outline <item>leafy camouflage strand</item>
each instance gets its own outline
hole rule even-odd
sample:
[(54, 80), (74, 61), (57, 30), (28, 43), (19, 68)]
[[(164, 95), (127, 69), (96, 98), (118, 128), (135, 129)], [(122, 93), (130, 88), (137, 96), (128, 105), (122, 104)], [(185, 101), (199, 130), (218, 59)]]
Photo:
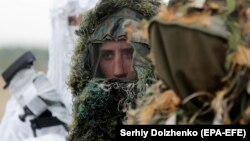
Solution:
[(156, 80), (153, 70), (153, 66), (150, 66), (146, 68), (141, 69), (143, 68), (137, 67), (139, 68), (135, 67), (137, 72), (138, 77), (137, 88), (139, 93), (138, 96), (139, 97), (143, 96), (145, 94), (147, 86), (148, 85), (152, 83)]
[(73, 61), (71, 65), (71, 73), (69, 79), (68, 84), (71, 88), (72, 92), (72, 94), (76, 96), (80, 94), (82, 90), (86, 85), (91, 77), (90, 69), (91, 69), (89, 58), (89, 55), (88, 50), (84, 50), (84, 41), (79, 39), (78, 43), (75, 50), (75, 54), (72, 58)]
[[(188, 8), (188, 3), (193, 2), (186, 0), (172, 0), (168, 11), (159, 14), (165, 22), (182, 22), (181, 25), (187, 27), (193, 24), (197, 24), (197, 22), (193, 22), (203, 15), (194, 15), (204, 11), (210, 13), (209, 17), (220, 17), (227, 26), (227, 30), (229, 31), (231, 36), (227, 38), (228, 46), (228, 52), (227, 57), (231, 57), (226, 59), (227, 64), (227, 72), (228, 76), (223, 79), (226, 83), (223, 87), (212, 94), (201, 91), (190, 94), (189, 97), (195, 97), (192, 99), (203, 98), (204, 100), (203, 105), (197, 109), (188, 108), (182, 103), (178, 108), (176, 112), (177, 118), (174, 124), (246, 124), (250, 124), (250, 105), (248, 104), (250, 100), (249, 91), (249, 86), (247, 86), (249, 79), (249, 57), (250, 53), (249, 46), (249, 42), (250, 32), (249, 27), (250, 19), (249, 0), (228, 1), (224, 0), (207, 0), (203, 9), (199, 8)], [(159, 124), (159, 121), (167, 121), (168, 116), (159, 115), (155, 112), (159, 110), (152, 111), (152, 104), (148, 104), (155, 99), (159, 99), (154, 103), (159, 104), (162, 99), (160, 94), (157, 94), (155, 88), (153, 91), (151, 86), (148, 91), (138, 103), (138, 108), (134, 111), (127, 111), (131, 115), (129, 119), (133, 124), (138, 124), (142, 123), (147, 124)], [(158, 108), (161, 113), (170, 105), (166, 104), (163, 109)], [(176, 16), (170, 13), (174, 11), (180, 12)], [(143, 117), (141, 121), (138, 117)], [(203, 29), (207, 29), (205, 25)], [(182, 14), (182, 17), (178, 16)], [(194, 16), (192, 17), (193, 12)]]
[(91, 81), (88, 85), (84, 90), (81, 95), (77, 96), (74, 101), (74, 121), (70, 128), (74, 128), (73, 129), (70, 136), (69, 141), (79, 141), (79, 139), (84, 140), (90, 141), (95, 140), (112, 140), (114, 137), (114, 132), (116, 124), (122, 124), (123, 120), (125, 117), (125, 113), (123, 109), (129, 106), (134, 102), (136, 97), (134, 89), (136, 89), (136, 85), (133, 83), (114, 82), (111, 80), (106, 81), (97, 79), (99, 80)]

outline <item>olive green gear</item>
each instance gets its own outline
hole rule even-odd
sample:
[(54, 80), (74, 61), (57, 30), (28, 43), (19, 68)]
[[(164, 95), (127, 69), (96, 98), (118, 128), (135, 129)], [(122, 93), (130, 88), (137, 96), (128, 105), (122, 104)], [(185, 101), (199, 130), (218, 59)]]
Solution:
[[(151, 22), (149, 28), (152, 27), (152, 23), (157, 23), (155, 35), (150, 34), (156, 39), (154, 46), (152, 46), (151, 51), (157, 52), (155, 58), (158, 57), (157, 64), (153, 61), (158, 70), (157, 75), (167, 86), (175, 90), (176, 94), (182, 101), (176, 112), (177, 120), (176, 124), (245, 124), (250, 124), (249, 104), (250, 100), (249, 91), (246, 90), (249, 79), (250, 64), (249, 66), (250, 47), (249, 40), (250, 34), (243, 34), (244, 25), (249, 29), (245, 22), (249, 22), (249, 16), (243, 14), (247, 8), (249, 12), (249, 0), (242, 0), (243, 4), (235, 3), (240, 1), (224, 0), (206, 0), (204, 7), (190, 7), (188, 0), (173, 0), (170, 4), (168, 11), (163, 14), (159, 13)], [(171, 66), (172, 72), (167, 72), (168, 68), (163, 65), (168, 65), (169, 61), (176, 62), (178, 63), (171, 63), (181, 67), (178, 59), (171, 58), (171, 60), (167, 60), (170, 55), (176, 56), (180, 55), (174, 45), (174, 42), (178, 42), (179, 39), (168, 39), (174, 40), (170, 47), (169, 42), (161, 36), (166, 38), (172, 35), (170, 29), (173, 33), (174, 27), (180, 27), (177, 29), (181, 30), (182, 37), (184, 37), (184, 29), (188, 29), (189, 31), (201, 33), (222, 39), (226, 41), (226, 50), (221, 52), (228, 53), (221, 58), (224, 59), (219, 66), (224, 69), (224, 73), (215, 84), (217, 88), (213, 91), (201, 89), (184, 94), (169, 86), (175, 82), (167, 82), (166, 79), (171, 79), (174, 73), (179, 73), (181, 78), (181, 72), (173, 71), (173, 65)], [(198, 22), (190, 21), (195, 19), (191, 19), (192, 13), (193, 12), (196, 17), (205, 15), (195, 15), (200, 12), (208, 12), (211, 19), (215, 20), (207, 25), (203, 25), (205, 20), (202, 20)], [(168, 54), (164, 54), (166, 58), (162, 57), (160, 53), (166, 51), (167, 49), (163, 47), (163, 43), (168, 43), (168, 49), (174, 48), (176, 52), (172, 52)], [(196, 99), (200, 99), (203, 101), (201, 106), (191, 107), (186, 104), (197, 102)], [(186, 83), (186, 88), (192, 87), (194, 83)], [(144, 99), (150, 100), (151, 96), (144, 95)], [(209, 26), (215, 26), (222, 27), (215, 30)], [(145, 108), (146, 104), (139, 104), (138, 107)], [(173, 15), (172, 10), (179, 14), (175, 17)], [(216, 63), (219, 61), (212, 56), (208, 59), (214, 59)], [(187, 75), (192, 77), (194, 72), (192, 72)], [(221, 22), (216, 21), (216, 18), (221, 20)], [(163, 117), (157, 117), (155, 118), (166, 119)], [(186, 82), (185, 79), (178, 82)], [(178, 87), (181, 83), (175, 83)], [(240, 62), (237, 57), (242, 59)], [(182, 50), (183, 54), (187, 53)], [(159, 50), (161, 46), (163, 50)], [(200, 81), (196, 81), (198, 85)], [(150, 123), (148, 124), (153, 124), (158, 122)], [(223, 84), (219, 85), (220, 81)], [(243, 56), (247, 58), (240, 58)], [(218, 26), (220, 23), (223, 25)], [(139, 114), (134, 117), (140, 116)], [(157, 37), (159, 34), (161, 37)], [(218, 53), (220, 51), (216, 49)], [(191, 52), (195, 52), (192, 49)], [(185, 65), (185, 62), (181, 65)], [(144, 115), (144, 113), (138, 113)]]
[(91, 36), (95, 29), (100, 23), (102, 19), (103, 18), (110, 15), (111, 14), (124, 7), (131, 9), (137, 12), (142, 15), (145, 19), (149, 19), (154, 15), (155, 15), (157, 11), (156, 10), (159, 3), (155, 1), (141, 0), (103, 0), (94, 9), (90, 10), (87, 14), (82, 17), (84, 17), (79, 30), (77, 33), (79, 36), (78, 42), (72, 58), (72, 62), (71, 71), (68, 83), (71, 89), (74, 96), (79, 95), (90, 79), (92, 78), (91, 73), (90, 59), (89, 52), (90, 48), (87, 43), (91, 40)]

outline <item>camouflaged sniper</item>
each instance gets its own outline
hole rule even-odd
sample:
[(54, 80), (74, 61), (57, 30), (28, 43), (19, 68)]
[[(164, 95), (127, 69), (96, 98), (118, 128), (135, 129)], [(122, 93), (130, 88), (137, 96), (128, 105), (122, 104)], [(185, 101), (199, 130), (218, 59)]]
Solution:
[[(130, 111), (131, 115), (129, 118), (131, 124), (223, 124), (249, 124), (250, 120), (250, 93), (249, 89), (250, 49), (249, 34), (250, 24), (250, 15), (249, 0), (173, 0), (168, 8), (162, 8), (158, 15), (152, 19), (149, 26), (151, 49), (151, 56), (156, 69), (156, 74), (164, 84), (157, 84), (148, 89), (146, 96), (142, 98), (138, 105), (140, 108)], [(165, 85), (173, 91), (167, 91), (160, 88)], [(159, 97), (163, 97), (159, 102)]]
[[(97, 27), (100, 23), (102, 19), (103, 18), (124, 7), (126, 7), (133, 10), (138, 13), (136, 14), (139, 15), (143, 15), (140, 17), (144, 19), (148, 19), (151, 17), (156, 13), (156, 9), (155, 4), (151, 3), (156, 3), (157, 5), (157, 2), (145, 0), (141, 0), (137, 1), (133, 0), (126, 1), (126, 2), (122, 0), (114, 1), (116, 0), (109, 0), (101, 2), (95, 9), (90, 10), (88, 14), (84, 15), (84, 19), (81, 24), (80, 26), (80, 30), (77, 32), (80, 38), (78, 41), (78, 44), (74, 52), (74, 54), (72, 58), (72, 67), (70, 76), (69, 80), (69, 84), (72, 90), (73, 95), (79, 95), (88, 82), (92, 77), (91, 72), (91, 62), (90, 57), (91, 41), (92, 41), (91, 37)], [(136, 18), (135, 14), (133, 18)], [(139, 19), (137, 20), (141, 20), (143, 19)], [(112, 6), (112, 8), (109, 7)]]
[(107, 40), (127, 40), (127, 34), (124, 29), (127, 22), (130, 21), (138, 22), (144, 19), (150, 19), (156, 12), (156, 8), (159, 3), (154, 1), (144, 0), (102, 0), (94, 9), (90, 10), (88, 14), (84, 15), (84, 19), (81, 24), (78, 33), (79, 37), (78, 44), (73, 55), (72, 60), (73, 60), (69, 83), (74, 97), (73, 101), (74, 105), (73, 113), (74, 119), (71, 129), (70, 136), (68, 140), (72, 141), (89, 140), (114, 140), (114, 129), (115, 125), (120, 124), (126, 120), (126, 108), (124, 112), (124, 106), (126, 107), (128, 103), (132, 103), (139, 94), (142, 94), (142, 90), (145, 90), (145, 84), (147, 84), (150, 77), (153, 77), (152, 66), (147, 61), (146, 56), (149, 51), (148, 43), (138, 38), (133, 38), (130, 42), (135, 50), (134, 52), (138, 57), (134, 63), (134, 68), (137, 72), (137, 78), (136, 82), (126, 82), (114, 80), (108, 80), (96, 78), (94, 73), (96, 68), (95, 59), (93, 55), (95, 52), (95, 48)]

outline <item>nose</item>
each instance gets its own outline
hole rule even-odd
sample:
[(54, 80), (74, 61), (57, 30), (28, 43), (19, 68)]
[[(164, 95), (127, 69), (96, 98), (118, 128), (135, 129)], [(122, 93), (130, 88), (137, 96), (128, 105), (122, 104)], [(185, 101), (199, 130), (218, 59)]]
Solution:
[(124, 63), (122, 57), (121, 56), (117, 56), (115, 59), (114, 64), (113, 70), (114, 68), (113, 72), (113, 76), (116, 78), (123, 78), (127, 76), (127, 73), (124, 67)]

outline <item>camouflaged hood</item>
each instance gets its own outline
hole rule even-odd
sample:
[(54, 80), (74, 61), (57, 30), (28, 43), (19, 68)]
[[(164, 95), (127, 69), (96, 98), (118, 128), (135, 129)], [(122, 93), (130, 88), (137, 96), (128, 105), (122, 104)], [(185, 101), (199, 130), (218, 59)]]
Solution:
[[(164, 124), (169, 116), (170, 115), (167, 111), (172, 111), (169, 107), (173, 106), (172, 110), (177, 114), (175, 124), (250, 124), (249, 104), (250, 100), (249, 92), (250, 93), (249, 85), (250, 71), (250, 44), (249, 40), (250, 34), (250, 12), (250, 0), (174, 0), (170, 2), (170, 6), (162, 9), (157, 16), (153, 18), (149, 26), (152, 56), (153, 62), (155, 66), (157, 76), (179, 97), (181, 101), (177, 107), (174, 99), (168, 106), (167, 102), (161, 103), (163, 101), (151, 100), (156, 96), (166, 96), (166, 100), (172, 101), (167, 92), (160, 92), (154, 96), (151, 90), (151, 94), (138, 108), (143, 109), (137, 117), (143, 117), (143, 119), (152, 119), (146, 122), (150, 124), (158, 122)], [(145, 112), (148, 112), (149, 117), (145, 116)], [(158, 107), (152, 110), (153, 105)], [(151, 105), (143, 104), (153, 102)], [(159, 106), (158, 102), (159, 103), (163, 104)]]
[(140, 93), (145, 86), (145, 80), (152, 76), (152, 66), (143, 59), (149, 51), (149, 47), (145, 41), (138, 38), (131, 38), (131, 44), (134, 44), (134, 48), (137, 55), (135, 64), (141, 67), (135, 67), (138, 79), (137, 83), (141, 84), (141, 86), (134, 83), (126, 82), (126, 83), (104, 79), (99, 80), (93, 76), (93, 63), (92, 58), (93, 48), (107, 40), (127, 40), (128, 38), (126, 32), (124, 32), (124, 27), (127, 21), (138, 21), (151, 18), (157, 12), (156, 10), (157, 2), (145, 0), (103, 0), (97, 6), (84, 16), (78, 32), (79, 37), (78, 44), (75, 50), (72, 60), (72, 65), (69, 83), (73, 93), (74, 107), (73, 112), (74, 116), (74, 120), (71, 127), (71, 132), (69, 138), (70, 141), (90, 140), (110, 140), (114, 139), (114, 127), (118, 124), (122, 124), (123, 120), (126, 116), (126, 111), (119, 109), (122, 105), (133, 102)]
[[(72, 63), (71, 72), (69, 80), (69, 86), (71, 87), (73, 95), (79, 95), (88, 82), (92, 78), (91, 69), (91, 61), (90, 56), (92, 46), (93, 47), (91, 43), (101, 43), (105, 40), (115, 39), (118, 40), (124, 38), (126, 38), (126, 34), (122, 29), (123, 24), (127, 19), (135, 21), (139, 21), (145, 19), (149, 19), (157, 12), (156, 7), (160, 4), (156, 1), (142, 0), (103, 0), (93, 9), (88, 12), (84, 17), (79, 30), (77, 33), (79, 36), (78, 45), (77, 45), (72, 58)], [(136, 40), (142, 43), (143, 41)]]

